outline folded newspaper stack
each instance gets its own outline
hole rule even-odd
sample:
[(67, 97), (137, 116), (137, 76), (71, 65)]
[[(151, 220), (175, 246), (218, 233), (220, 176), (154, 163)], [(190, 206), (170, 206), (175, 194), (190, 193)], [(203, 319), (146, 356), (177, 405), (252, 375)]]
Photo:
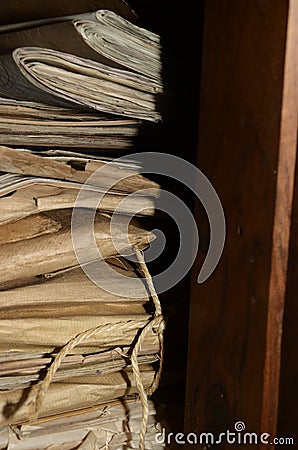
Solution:
[[(154, 437), (157, 431), (153, 406), (148, 405), (147, 394), (151, 394), (157, 387), (161, 371), (163, 318), (157, 296), (152, 288), (148, 271), (142, 257), (141, 250), (147, 247), (155, 237), (136, 222), (128, 225), (128, 232), (124, 233), (122, 225), (123, 213), (150, 215), (154, 213), (154, 197), (158, 196), (159, 186), (138, 173), (138, 167), (131, 163), (121, 165), (78, 154), (55, 151), (37, 155), (30, 151), (0, 147), (0, 208), (1, 212), (0, 235), (0, 424), (0, 448), (18, 449), (139, 448), (154, 449), (159, 449)], [(93, 237), (101, 258), (110, 271), (98, 269), (99, 284), (91, 281), (77, 261), (71, 230), (73, 210), (78, 210), (82, 219), (93, 209), (96, 196), (106, 192), (100, 202), (95, 203)], [(88, 230), (83, 219), (78, 231), (83, 247)], [(133, 280), (139, 280), (143, 287), (143, 296), (136, 296)], [(77, 195), (83, 185), (86, 192), (83, 204), (76, 205)], [(119, 255), (137, 253), (137, 262), (129, 262)], [(121, 294), (116, 294), (113, 289), (121, 279)], [(88, 248), (85, 263), (95, 264), (99, 261), (88, 260)], [(116, 224), (111, 234), (111, 213)], [(129, 199), (122, 208), (120, 203), (126, 195)], [(99, 169), (100, 176), (93, 177)]]
[(111, 148), (117, 149), (130, 147), (143, 121), (160, 121), (161, 115), (157, 108), (157, 100), (163, 91), (161, 72), (161, 55), (160, 36), (135, 24), (136, 17), (127, 5), (121, 1), (100, 1), (96, 4), (103, 8), (92, 11), (0, 27), (0, 104), (2, 112), (0, 122), (0, 144), (34, 146), (43, 146), (60, 147)]

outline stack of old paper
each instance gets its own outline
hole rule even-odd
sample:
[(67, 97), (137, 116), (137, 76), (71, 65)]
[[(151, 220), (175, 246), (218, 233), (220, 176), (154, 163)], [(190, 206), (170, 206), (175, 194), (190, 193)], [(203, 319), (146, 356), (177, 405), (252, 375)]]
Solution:
[[(80, 268), (48, 278), (42, 277), (38, 283), (0, 291), (0, 315), (1, 333), (0, 356), (0, 387), (1, 423), (3, 430), (2, 440), (9, 440), (9, 448), (43, 449), (54, 443), (60, 448), (77, 448), (78, 443), (85, 440), (90, 431), (99, 448), (111, 442), (110, 448), (124, 448), (133, 441), (138, 445), (143, 412), (140, 402), (137, 398), (138, 390), (130, 360), (132, 349), (139, 333), (148, 323), (152, 306), (148, 298), (135, 301), (109, 294), (92, 283)], [(38, 420), (33, 415), (37, 401), (36, 391), (60, 349), (74, 337), (95, 328), (99, 331), (69, 352), (64, 358), (49, 386), (38, 413)], [(144, 389), (150, 387), (154, 381), (160, 348), (157, 333), (149, 333), (143, 343), (137, 359)], [(152, 408), (147, 421), (147, 441), (154, 444), (156, 431)], [(130, 411), (130, 404), (138, 411)], [(147, 443), (146, 449), (155, 448)], [(129, 282), (126, 289), (129, 296)]]
[(63, 16), (35, 22), (28, 22), (0, 28), (0, 143), (11, 145), (49, 146), (54, 147), (69, 146), (112, 149), (130, 148), (142, 121), (159, 121), (161, 117), (157, 107), (157, 98), (163, 91), (161, 72), (160, 37), (134, 23), (135, 16), (126, 4), (120, 0), (96, 2), (103, 8), (79, 14)]
[(35, 154), (29, 151), (0, 146), (0, 186), (0, 209), (1, 213), (0, 224), (36, 213), (52, 210), (69, 208), (73, 207), (80, 189), (85, 185), (84, 189), (89, 192), (86, 196), (84, 206), (89, 207), (94, 204), (94, 199), (99, 198), (98, 193), (104, 193), (98, 206), (99, 210), (105, 212), (114, 212), (117, 207), (119, 213), (133, 213), (140, 209), (139, 214), (146, 215), (152, 215), (154, 211), (154, 205), (153, 198), (158, 195), (158, 186), (154, 183), (140, 175), (136, 166), (126, 169), (120, 168), (116, 165), (107, 164), (102, 159), (77, 153), (63, 152), (54, 152), (55, 157), (51, 152)]
[(42, 6), (34, 0), (24, 5), (14, 0), (5, 6), (6, 19), (0, 19), (0, 380), (0, 449), (19, 450), (122, 449), (127, 448), (160, 449), (155, 437), (158, 430), (154, 406), (148, 399), (158, 385), (161, 374), (163, 354), (162, 337), (164, 323), (160, 304), (142, 254), (155, 238), (143, 225), (154, 212), (155, 200), (159, 193), (159, 185), (141, 175), (141, 167), (134, 161), (112, 161), (119, 150), (132, 148), (144, 121), (160, 122), (159, 99), (163, 92), (160, 37), (142, 27), (132, 9), (122, 0), (83, 0), (44, 2)]
[[(131, 398), (124, 401), (114, 401), (94, 407), (53, 416), (49, 418), (40, 419), (34, 422), (21, 424), (14, 426), (0, 428), (0, 448), (8, 448), (12, 450), (40, 450), (44, 448), (52, 450), (69, 450), (78, 449), (82, 450), (99, 449), (108, 449), (113, 450), (133, 448), (137, 449), (139, 445), (140, 422), (142, 417), (142, 409), (139, 400)], [(161, 431), (154, 417), (156, 412), (153, 403), (149, 401), (149, 417), (145, 445), (146, 450), (160, 450), (164, 448), (160, 438), (156, 439)]]
[(127, 149), (131, 147), (141, 125), (141, 121), (137, 119), (125, 118), (117, 116), (107, 115), (97, 112), (89, 112), (55, 106), (33, 102), (20, 101), (2, 97), (0, 100), (1, 111), (0, 118), (0, 141), (2, 144), (40, 146), (47, 147), (50, 142), (51, 147), (69, 147), (111, 149)]
[[(139, 227), (138, 222), (129, 225), (127, 234), (121, 225), (123, 213), (136, 213), (146, 216), (154, 213), (154, 197), (158, 196), (159, 186), (140, 175), (135, 164), (111, 166), (105, 161), (86, 157), (75, 152), (71, 154), (45, 152), (42, 157), (29, 151), (0, 147), (0, 207), (1, 211), (0, 238), (0, 422), (3, 427), (0, 439), (3, 448), (15, 449), (136, 448), (143, 432), (143, 449), (159, 448), (153, 439), (157, 431), (152, 407), (148, 409), (146, 394), (156, 388), (160, 371), (161, 338), (159, 328), (162, 324), (161, 312), (156, 299), (152, 302), (152, 293), (143, 278), (143, 297), (136, 297), (131, 280), (144, 277), (144, 269), (140, 273), (139, 265), (119, 257), (122, 252), (138, 252), (148, 246), (154, 237), (151, 233)], [(95, 204), (88, 200), (106, 190), (106, 194), (94, 213), (94, 239), (102, 257), (113, 273), (99, 272), (99, 285), (90, 280), (78, 262), (72, 240), (71, 219), (77, 196), (84, 183), (86, 191), (85, 203), (77, 207), (83, 217)], [(121, 275), (122, 296), (105, 287), (118, 284)], [(129, 200), (121, 210), (115, 211), (121, 200), (130, 193)], [(79, 232), (82, 237), (82, 248), (87, 230), (83, 221)], [(115, 235), (111, 234), (111, 215), (116, 215)], [(94, 181), (89, 179), (99, 168), (101, 173)]]

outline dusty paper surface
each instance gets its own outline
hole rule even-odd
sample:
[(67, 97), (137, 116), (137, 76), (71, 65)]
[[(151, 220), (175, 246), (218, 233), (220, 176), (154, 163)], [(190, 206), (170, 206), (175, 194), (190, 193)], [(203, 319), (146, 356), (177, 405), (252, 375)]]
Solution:
[(54, 233), (62, 228), (62, 224), (58, 221), (44, 214), (38, 214), (28, 217), (24, 218), (17, 222), (12, 222), (4, 224), (0, 224), (0, 245), (5, 243), (21, 241), (25, 239), (29, 239), (35, 237), (50, 233)]

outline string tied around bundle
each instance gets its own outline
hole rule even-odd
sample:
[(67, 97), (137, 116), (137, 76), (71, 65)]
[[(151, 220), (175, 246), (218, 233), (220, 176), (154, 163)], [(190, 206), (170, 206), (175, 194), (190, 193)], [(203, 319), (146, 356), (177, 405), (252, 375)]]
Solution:
[[(33, 422), (39, 417), (47, 392), (64, 358), (76, 347), (92, 337), (97, 337), (103, 334), (114, 330), (123, 331), (128, 331), (137, 327), (141, 330), (132, 348), (131, 357), (131, 365), (142, 407), (142, 419), (140, 433), (139, 450), (145, 450), (145, 439), (147, 428), (149, 413), (148, 398), (155, 391), (159, 384), (163, 368), (164, 348), (163, 334), (165, 327), (165, 323), (160, 302), (154, 286), (153, 281), (145, 261), (143, 253), (137, 247), (133, 247), (138, 261), (139, 270), (146, 281), (149, 293), (154, 304), (155, 310), (154, 314), (146, 321), (138, 321), (137, 324), (134, 320), (122, 321), (98, 326), (84, 331), (71, 338), (60, 350), (54, 358), (50, 365), (44, 378), (38, 383), (32, 387), (29, 406), (33, 407), (29, 414), (29, 421)], [(142, 345), (146, 337), (150, 333), (157, 334), (159, 341), (159, 366), (151, 384), (149, 387), (145, 387), (142, 380), (138, 359)]]

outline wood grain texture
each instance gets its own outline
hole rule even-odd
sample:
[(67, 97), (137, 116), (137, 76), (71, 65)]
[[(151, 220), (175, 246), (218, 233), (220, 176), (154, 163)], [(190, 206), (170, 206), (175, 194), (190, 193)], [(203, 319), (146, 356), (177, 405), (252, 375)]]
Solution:
[(292, 220), (292, 209), (294, 185), (297, 141), (298, 81), (297, 51), (298, 45), (298, 2), (291, 0), (289, 4), (288, 24), (286, 44), (286, 50), (280, 136), (279, 155), (275, 204), (270, 282), (269, 287), (265, 362), (263, 388), (263, 398), (261, 426), (263, 430), (270, 430), (271, 434), (276, 435), (276, 431), (278, 410), (281, 349), (286, 288), (290, 233)]
[(298, 258), (298, 179), (297, 175), (298, 171), (298, 161), (296, 161), (296, 176), (294, 196), (292, 226), (290, 240), (290, 247), (288, 267), (288, 275), (284, 316), (282, 343), (281, 366), (279, 400), (279, 415), (277, 435), (280, 436), (293, 437), (296, 444), (298, 441), (297, 416), (298, 392), (297, 388), (298, 378), (298, 363), (297, 352), (298, 332), (297, 321), (298, 313), (297, 290)]
[[(269, 308), (283, 308), (293, 183), (295, 146), (293, 135), (285, 137), (293, 123), (280, 127), (286, 120), (285, 106), (291, 110), (284, 87), (285, 51), (288, 26), (288, 1), (278, 0), (273, 4), (268, 0), (224, 1), (208, 0), (205, 7), (198, 166), (208, 177), (218, 192), (226, 214), (227, 228), (226, 246), (220, 263), (213, 275), (202, 286), (195, 283), (204, 252), (199, 257), (193, 271), (190, 317), (190, 330), (185, 422), (185, 431), (219, 433), (228, 430), (234, 431), (234, 425), (239, 419), (246, 423), (246, 432), (266, 432), (274, 434), (277, 414), (276, 394), (267, 402), (273, 389), (278, 391), (278, 361), (268, 355), (265, 363), (266, 351), (274, 352), (280, 344), (280, 329), (275, 328), (275, 311)], [(202, 213), (198, 207), (199, 230), (208, 231), (208, 224), (203, 225)], [(215, 448), (229, 448), (223, 443)]]

